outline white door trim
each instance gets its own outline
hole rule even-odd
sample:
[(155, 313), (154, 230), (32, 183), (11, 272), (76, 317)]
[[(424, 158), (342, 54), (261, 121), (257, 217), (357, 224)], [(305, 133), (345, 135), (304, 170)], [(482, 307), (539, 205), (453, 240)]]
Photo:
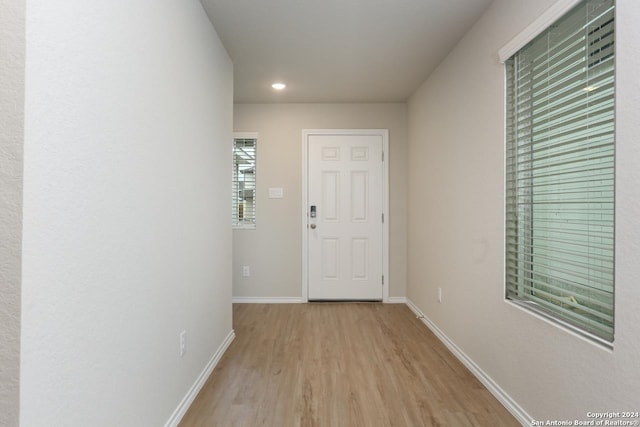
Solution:
[(383, 145), (383, 174), (382, 203), (384, 219), (383, 226), (383, 263), (382, 268), (384, 280), (383, 287), (383, 302), (389, 302), (389, 188), (389, 133), (388, 129), (302, 129), (302, 218), (301, 222), (302, 238), (302, 302), (308, 302), (308, 236), (307, 232), (308, 222), (308, 208), (309, 204), (308, 199), (308, 137), (312, 135), (376, 135), (382, 137)]

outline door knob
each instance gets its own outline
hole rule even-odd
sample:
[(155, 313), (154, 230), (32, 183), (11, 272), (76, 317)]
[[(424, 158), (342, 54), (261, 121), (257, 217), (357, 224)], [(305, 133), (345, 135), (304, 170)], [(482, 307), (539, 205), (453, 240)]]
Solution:
[(316, 227), (316, 224), (310, 224), (310, 228), (313, 229), (317, 228)]

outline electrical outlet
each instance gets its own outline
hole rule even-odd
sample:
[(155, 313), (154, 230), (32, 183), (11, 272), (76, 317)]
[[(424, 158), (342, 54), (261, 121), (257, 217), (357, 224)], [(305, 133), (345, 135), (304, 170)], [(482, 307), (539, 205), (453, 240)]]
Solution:
[(442, 303), (442, 288), (440, 287), (438, 287), (438, 303)]
[(243, 266), (242, 273), (244, 278), (245, 277), (250, 277), (250, 266)]
[(185, 329), (184, 331), (181, 332), (179, 336), (180, 352), (180, 357), (183, 357), (186, 352), (186, 337), (187, 333)]

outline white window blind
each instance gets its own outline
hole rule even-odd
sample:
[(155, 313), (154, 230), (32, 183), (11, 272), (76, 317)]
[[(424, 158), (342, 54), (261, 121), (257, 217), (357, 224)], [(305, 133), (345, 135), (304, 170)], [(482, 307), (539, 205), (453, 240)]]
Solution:
[(257, 137), (238, 137), (234, 137), (233, 152), (232, 207), (232, 223), (234, 228), (255, 228), (256, 220), (256, 169)]
[(597, 339), (612, 343), (614, 335), (614, 82), (614, 0), (584, 0), (506, 61), (507, 84), (506, 212), (506, 297)]

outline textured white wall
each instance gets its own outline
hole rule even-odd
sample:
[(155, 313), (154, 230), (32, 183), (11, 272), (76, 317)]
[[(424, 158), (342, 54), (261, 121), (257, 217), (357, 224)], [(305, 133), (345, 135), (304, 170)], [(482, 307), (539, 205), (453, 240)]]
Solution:
[[(523, 408), (535, 419), (586, 419), (587, 410), (640, 410), (640, 371), (637, 360), (640, 349), (640, 269), (637, 262), (640, 238), (640, 147), (636, 139), (640, 131), (640, 120), (637, 113), (640, 101), (640, 61), (637, 53), (640, 37), (637, 22), (640, 17), (640, 4), (632, 0), (617, 0), (617, 79), (616, 338), (613, 352), (589, 343), (505, 302), (503, 277), (504, 203), (504, 70), (497, 58), (497, 51), (555, 2), (551, 0), (496, 0), (483, 16), (409, 101), (409, 142), (408, 296), (438, 327)], [(437, 287), (443, 288), (443, 303), (437, 304)]]
[(0, 208), (0, 400), (0, 426), (18, 426), (19, 410), (20, 325), (21, 285), (22, 176), (23, 164), (24, 116), (25, 0), (0, 0)]
[[(302, 129), (337, 128), (389, 128), (390, 165), (390, 297), (404, 297), (406, 280), (406, 186), (407, 107), (405, 103), (390, 104), (236, 104), (234, 111), (234, 130), (239, 131), (254, 131), (259, 132), (257, 170), (257, 230), (233, 230), (234, 297), (301, 297), (302, 287), (301, 185), (302, 175), (302, 154), (301, 149)], [(284, 187), (285, 199), (268, 199), (268, 187)], [(242, 265), (251, 266), (251, 278), (242, 277)]]
[[(231, 300), (230, 157), (229, 144), (232, 132), (232, 64), (197, 0), (139, 0), (109, 2), (92, 0), (32, 0), (27, 5), (26, 113), (24, 153), (24, 208), (21, 369), (21, 426), (160, 426), (166, 422), (231, 329)], [(179, 358), (178, 337), (183, 328), (188, 334), (186, 356)]]

